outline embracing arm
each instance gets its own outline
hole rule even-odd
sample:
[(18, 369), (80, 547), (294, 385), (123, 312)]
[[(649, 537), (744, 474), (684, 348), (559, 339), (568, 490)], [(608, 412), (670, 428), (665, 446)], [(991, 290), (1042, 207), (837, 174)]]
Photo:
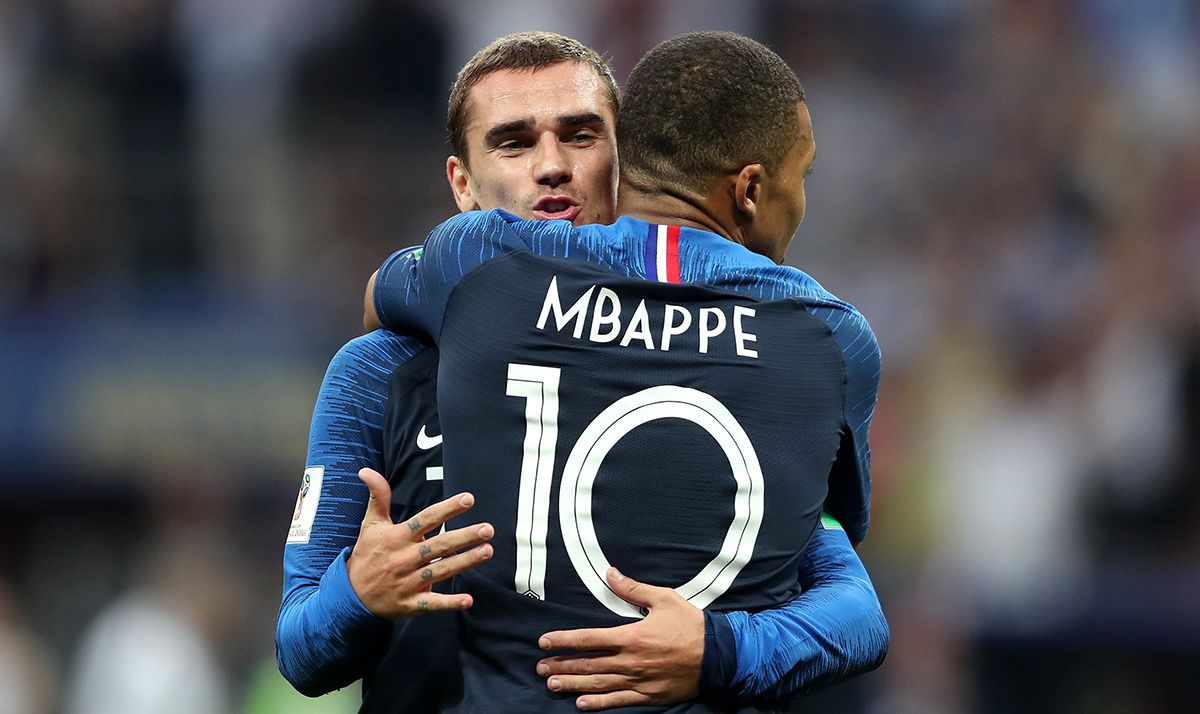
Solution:
[(887, 652), (889, 633), (878, 599), (863, 566), (841, 528), (827, 518), (828, 528), (817, 528), (799, 564), (803, 593), (788, 603), (753, 615), (747, 612), (716, 613), (695, 608), (672, 589), (637, 582), (610, 569), (607, 585), (623, 599), (649, 610), (642, 621), (616, 627), (550, 632), (541, 638), (540, 646), (546, 650), (567, 649), (575, 652), (546, 658), (537, 664), (551, 690), (578, 693), (577, 706), (589, 710), (641, 704), (671, 704), (698, 697), (735, 702), (786, 699), (876, 668)]
[(800, 563), (802, 594), (784, 606), (756, 613), (705, 613), (705, 651), (701, 674), (701, 689), (704, 693), (732, 699), (787, 699), (877, 668), (885, 657), (889, 642), (889, 629), (870, 578), (843, 530), (827, 517), (813, 535)]
[[(437, 611), (465, 609), (473, 604), (470, 595), (433, 593), (433, 585), (491, 558), (491, 545), (482, 545), (494, 532), (490, 525), (478, 523), (424, 538), (448, 520), (469, 510), (474, 502), (471, 494), (458, 494), (424, 508), (401, 523), (393, 523), (391, 487), (382, 474), (382, 435), (389, 380), (393, 370), (423, 347), (417, 340), (377, 331), (351, 341), (333, 358), (314, 411), (306, 476), (308, 491), (300, 496), (285, 551), (285, 591), (277, 625), (277, 659), (281, 672), (302, 694), (317, 695), (345, 686), (369, 673), (382, 656), (394, 620)], [(411, 409), (433, 408), (416, 402)]]
[(798, 564), (803, 594), (784, 606), (751, 615), (740, 611), (723, 615), (706, 613), (706, 647), (702, 687), (707, 691), (740, 698), (789, 698), (877, 668), (886, 654), (890, 637), (888, 627), (870, 578), (852, 546), (864, 538), (868, 528), (871, 484), (868, 433), (876, 404), (881, 370), (879, 343), (863, 315), (844, 302), (835, 307), (813, 309), (813, 314), (827, 321), (842, 352), (846, 381), (841, 445), (830, 474), (826, 508), (832, 515), (823, 515)]
[(369, 334), (345, 345), (331, 361), (316, 401), (309, 438), (306, 477), (285, 548), (284, 559), (285, 581), (276, 634), (277, 661), (281, 672), (302, 694), (316, 696), (344, 686), (362, 677), (368, 663), (389, 634), (390, 623), (372, 614), (356, 595), (349, 578), (347, 559), (356, 540), (369, 497), (356, 472), (364, 466), (382, 469), (381, 436), (383, 408), (387, 398), (386, 369), (379, 364), (380, 358), (403, 359), (393, 344)]

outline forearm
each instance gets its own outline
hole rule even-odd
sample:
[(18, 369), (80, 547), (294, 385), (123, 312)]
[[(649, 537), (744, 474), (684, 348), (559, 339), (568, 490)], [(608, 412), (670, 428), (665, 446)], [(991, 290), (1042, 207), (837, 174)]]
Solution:
[(386, 637), (390, 624), (369, 614), (349, 583), (346, 556), (356, 542), (368, 499), (367, 489), (356, 474), (361, 467), (382, 468), (382, 417), (387, 398), (387, 380), (392, 371), (412, 355), (412, 345), (396, 336), (380, 332), (356, 338), (339, 350), (329, 364), (316, 401), (309, 436), (305, 475), (284, 550), (284, 593), (277, 623), (276, 646), (279, 670), (300, 691), (313, 696), (343, 686), (364, 675), (378, 636)]
[(816, 530), (801, 562), (803, 593), (782, 607), (753, 614), (738, 612), (723, 614), (706, 612), (706, 639), (700, 686), (706, 694), (735, 699), (785, 699), (836, 683), (878, 667), (887, 653), (889, 630), (869, 577), (842, 530)]
[(363, 677), (378, 648), (385, 643), (391, 626), (388, 621), (373, 615), (361, 602), (350, 585), (346, 563), (348, 548), (333, 561), (318, 582), (298, 582), (285, 595), (277, 623), (276, 654), (280, 671), (297, 690), (308, 696), (318, 696), (345, 686)]

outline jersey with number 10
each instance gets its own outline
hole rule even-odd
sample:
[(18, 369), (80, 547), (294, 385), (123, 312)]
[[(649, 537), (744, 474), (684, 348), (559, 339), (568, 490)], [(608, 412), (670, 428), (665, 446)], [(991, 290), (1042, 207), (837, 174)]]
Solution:
[[(494, 558), (457, 578), (456, 587), (475, 596), (475, 606), (462, 615), (464, 694), (460, 709), (574, 710), (573, 697), (552, 695), (535, 671), (538, 635), (552, 630), (624, 624), (643, 614), (608, 590), (604, 576), (610, 564), (638, 580), (673, 587), (698, 608), (754, 611), (778, 605), (797, 595), (797, 562), (824, 508), (840, 520), (855, 543), (865, 535), (869, 502), (868, 425), (875, 401), (880, 368), (877, 342), (862, 315), (798, 270), (782, 267), (712, 233), (621, 218), (614, 225), (574, 227), (565, 222), (527, 222), (501, 211), (463, 213), (436, 228), (422, 248), (400, 251), (383, 264), (377, 280), (375, 306), (386, 327), (428, 334), (440, 348), (438, 399), (444, 448), (444, 492), (472, 491), (477, 499), (469, 519), (494, 524)], [(698, 702), (678, 710), (704, 711)]]

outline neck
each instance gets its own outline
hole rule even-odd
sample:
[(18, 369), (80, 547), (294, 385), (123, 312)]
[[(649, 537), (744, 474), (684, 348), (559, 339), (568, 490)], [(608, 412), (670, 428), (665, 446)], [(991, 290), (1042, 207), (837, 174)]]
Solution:
[(627, 216), (651, 223), (677, 225), (694, 228), (713, 233), (733, 242), (745, 245), (744, 234), (732, 216), (718, 208), (722, 204), (713, 196), (703, 197), (697, 194), (677, 192), (668, 188), (652, 192), (623, 184), (620, 188), (616, 211), (618, 216)]

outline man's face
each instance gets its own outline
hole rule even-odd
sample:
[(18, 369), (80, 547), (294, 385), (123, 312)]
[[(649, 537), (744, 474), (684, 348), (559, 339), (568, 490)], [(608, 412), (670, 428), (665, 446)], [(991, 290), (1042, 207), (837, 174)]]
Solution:
[(448, 177), (460, 211), (500, 208), (526, 219), (566, 219), (576, 224), (609, 223), (613, 218), (616, 193), (617, 150), (614, 135), (616, 118), (603, 81), (590, 65), (568, 61), (537, 70), (500, 70), (486, 76), (471, 88), (467, 102), (467, 122), (465, 128), (468, 160), (451, 156), (447, 164)]
[(810, 115), (804, 102), (798, 105), (800, 120), (800, 135), (775, 172), (763, 184), (759, 212), (755, 222), (755, 229), (761, 245), (768, 246), (769, 256), (778, 262), (782, 262), (788, 245), (803, 219), (806, 208), (805, 180), (815, 157), (815, 148)]

